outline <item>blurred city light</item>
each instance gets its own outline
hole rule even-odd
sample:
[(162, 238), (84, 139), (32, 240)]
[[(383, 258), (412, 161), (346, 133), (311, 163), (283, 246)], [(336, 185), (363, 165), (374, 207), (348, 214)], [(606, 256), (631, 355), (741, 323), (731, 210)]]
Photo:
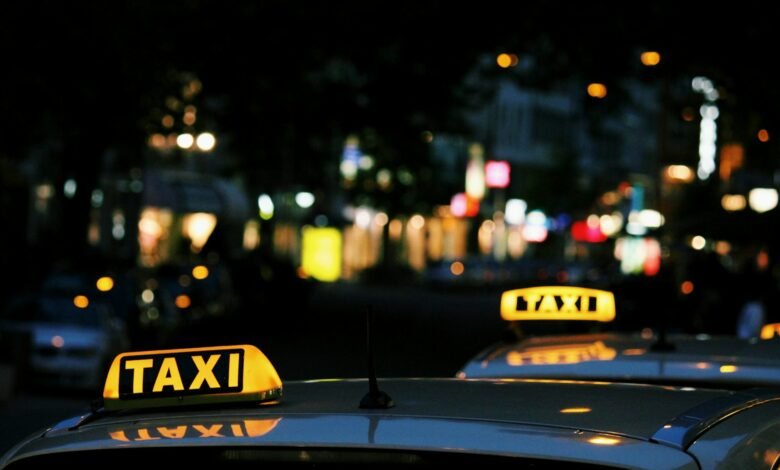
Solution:
[(364, 155), (359, 158), (358, 165), (360, 169), (365, 170), (370, 170), (374, 165), (375, 161), (373, 157), (368, 155)]
[(194, 105), (189, 105), (185, 107), (184, 114), (182, 120), (184, 124), (188, 126), (192, 126), (196, 121), (196, 117), (197, 109)]
[(182, 294), (175, 297), (175, 305), (180, 309), (185, 309), (190, 307), (191, 305), (191, 300), (189, 296), (185, 294)]
[(203, 248), (216, 226), (217, 220), (215, 214), (205, 213), (195, 213), (185, 215), (182, 220), (182, 230), (184, 235), (190, 239), (192, 250), (197, 253)]
[(418, 214), (415, 214), (410, 218), (409, 223), (410, 228), (414, 229), (419, 230), (423, 228), (425, 224), (425, 220), (423, 216)]
[(734, 365), (727, 364), (720, 366), (720, 372), (724, 374), (729, 373), (733, 373), (737, 371), (738, 367)]
[(692, 81), (692, 86), (693, 90), (702, 94), (705, 96), (706, 101), (700, 108), (701, 121), (700, 126), (699, 149), (699, 161), (697, 171), (697, 176), (702, 180), (706, 180), (716, 169), (715, 159), (716, 155), (717, 129), (716, 121), (719, 116), (719, 109), (714, 103), (719, 97), (718, 93), (715, 89), (712, 81), (705, 77), (697, 76)]
[(173, 127), (174, 123), (174, 119), (172, 115), (166, 115), (161, 119), (161, 123), (164, 127), (169, 129)]
[(505, 188), (509, 186), (510, 180), (510, 173), (511, 169), (509, 163), (505, 161), (487, 161), (485, 165), (485, 181), (488, 188)]
[(683, 165), (670, 165), (665, 168), (664, 173), (664, 179), (669, 182), (674, 182), (689, 183), (693, 181), (695, 176), (693, 171), (690, 167)]
[(743, 195), (737, 194), (724, 194), (721, 199), (721, 204), (724, 210), (729, 211), (739, 211), (745, 209), (747, 203), (746, 199)]
[(126, 232), (125, 229), (125, 219), (123, 211), (120, 209), (114, 209), (112, 217), (112, 236), (117, 240), (122, 240), (124, 237)]
[(243, 235), (243, 241), (242, 243), (244, 250), (249, 251), (256, 249), (260, 244), (260, 228), (259, 223), (255, 220), (250, 220), (245, 223)]
[(390, 239), (396, 241), (400, 240), (403, 228), (403, 224), (399, 219), (394, 219), (389, 223), (388, 230), (388, 235)]
[(323, 282), (332, 282), (338, 280), (341, 274), (342, 250), (342, 234), (337, 228), (326, 228), (304, 227), (302, 238), (302, 245), (301, 268), (305, 274)]
[(203, 132), (197, 136), (196, 142), (196, 146), (202, 151), (207, 152), (213, 150), (216, 144), (216, 140), (215, 136), (211, 133), (207, 132)]
[(196, 265), (192, 270), (192, 277), (198, 280), (202, 280), (206, 279), (209, 275), (209, 271), (207, 267), (203, 265)]
[(261, 194), (258, 198), (258, 206), (260, 217), (264, 220), (270, 220), (274, 215), (274, 204), (272, 198), (267, 194)]
[(192, 134), (188, 133), (181, 133), (176, 138), (176, 143), (179, 148), (183, 149), (187, 149), (191, 148), (194, 142), (194, 138)]
[(587, 87), (587, 91), (588, 95), (594, 98), (601, 99), (605, 98), (607, 95), (607, 88), (604, 84), (600, 83), (590, 83)]
[(757, 137), (760, 142), (764, 143), (768, 142), (770, 138), (769, 133), (766, 129), (760, 129), (758, 132)]
[(605, 214), (599, 218), (599, 223), (601, 232), (608, 237), (612, 236), (616, 234), (622, 229), (623, 223), (623, 215), (619, 212), (615, 212), (611, 215)]
[(64, 340), (62, 336), (56, 335), (51, 338), (51, 345), (55, 348), (62, 348), (64, 345)]
[(451, 273), (456, 276), (459, 276), (463, 274), (465, 270), (463, 263), (459, 261), (455, 261), (451, 263), (450, 268)]
[(696, 250), (703, 250), (706, 245), (706, 239), (699, 235), (695, 235), (691, 240), (691, 247), (695, 249)]
[(372, 213), (370, 209), (364, 207), (356, 208), (354, 220), (355, 225), (363, 229), (365, 229), (371, 226), (372, 217)]
[(641, 223), (640, 219), (639, 212), (632, 210), (629, 214), (628, 218), (628, 222), (625, 227), (628, 234), (637, 236), (641, 236), (647, 234), (647, 227)]
[(778, 203), (778, 191), (773, 188), (755, 188), (749, 191), (748, 198), (749, 206), (755, 211), (761, 213), (774, 209)]
[(484, 167), (481, 160), (473, 159), (467, 164), (466, 177), (466, 184), (465, 182), (466, 193), (469, 197), (476, 200), (480, 200), (484, 197), (486, 185), (485, 182), (485, 174)]
[(470, 197), (464, 193), (456, 193), (451, 200), (450, 209), (453, 216), (458, 217), (473, 217), (477, 215), (479, 211), (479, 201)]
[(381, 189), (385, 190), (389, 188), (392, 181), (392, 172), (387, 169), (380, 169), (376, 175), (377, 183)]
[(380, 212), (376, 214), (375, 218), (375, 222), (378, 226), (382, 226), (387, 225), (388, 221), (388, 216), (385, 212)]
[(357, 174), (358, 169), (358, 165), (356, 162), (349, 160), (343, 160), (340, 164), (340, 171), (342, 175), (346, 179), (351, 180), (355, 178)]
[(112, 278), (108, 276), (104, 276), (99, 278), (96, 282), (96, 286), (99, 291), (103, 292), (107, 292), (111, 290), (114, 286), (114, 282)]
[(155, 294), (154, 294), (153, 290), (152, 290), (148, 288), (143, 290), (141, 294), (141, 298), (144, 303), (149, 304), (153, 302), (155, 298)]
[(734, 143), (729, 143), (721, 146), (719, 161), (719, 175), (722, 181), (729, 181), (734, 171), (741, 168), (744, 163), (744, 148), (742, 144)]
[(529, 242), (539, 243), (545, 241), (548, 235), (547, 218), (543, 211), (535, 210), (528, 213), (526, 217), (526, 223), (523, 227), (522, 232), (524, 239)]
[(640, 54), (640, 59), (642, 64), (646, 66), (655, 66), (659, 64), (661, 59), (660, 54), (656, 51), (646, 51)]
[(66, 197), (70, 199), (74, 197), (76, 193), (77, 189), (77, 184), (76, 180), (70, 178), (65, 181), (63, 188), (63, 192)]
[(315, 201), (315, 197), (312, 193), (308, 192), (298, 192), (295, 196), (295, 201), (298, 206), (305, 209), (309, 208), (313, 205)]
[(73, 302), (74, 306), (80, 309), (84, 309), (88, 307), (89, 303), (89, 300), (87, 296), (83, 295), (78, 295), (74, 297)]
[(681, 293), (685, 294), (683, 295), (688, 295), (692, 293), (694, 289), (694, 285), (692, 281), (687, 280), (683, 282), (682, 281), (680, 288)]
[(527, 202), (521, 199), (509, 199), (506, 204), (505, 213), (505, 220), (508, 224), (515, 225), (520, 225), (524, 222), (527, 209)]
[(647, 228), (655, 229), (661, 227), (664, 223), (665, 219), (661, 213), (655, 210), (649, 209), (644, 209), (639, 212), (639, 222)]
[(502, 68), (507, 68), (515, 66), (518, 64), (518, 57), (514, 54), (502, 53), (497, 56), (496, 61), (498, 66)]

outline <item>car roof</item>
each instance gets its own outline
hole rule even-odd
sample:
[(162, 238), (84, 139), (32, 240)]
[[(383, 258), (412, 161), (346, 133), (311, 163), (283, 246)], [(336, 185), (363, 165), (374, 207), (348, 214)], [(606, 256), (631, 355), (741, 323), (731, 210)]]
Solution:
[(650, 468), (661, 460), (677, 468), (693, 463), (683, 451), (700, 432), (739, 409), (777, 397), (743, 392), (592, 382), (518, 380), (396, 379), (381, 381), (381, 388), (395, 399), (395, 408), (376, 410), (359, 409), (357, 404), (368, 389), (366, 380), (342, 380), (285, 383), (284, 398), (278, 405), (164, 410), (129, 413), (122, 412), (91, 420), (71, 419), (58, 424), (41, 437), (20, 445), (9, 459), (61, 452), (152, 446), (276, 446), (411, 449), (529, 457)]
[(780, 386), (780, 340), (748, 340), (725, 336), (721, 337), (680, 335), (669, 335), (667, 347), (658, 347), (658, 340), (637, 334), (613, 333), (531, 337), (511, 343), (502, 343), (491, 346), (464, 365), (458, 376), (467, 378), (510, 377), (564, 378), (678, 384), (686, 383), (719, 387)]

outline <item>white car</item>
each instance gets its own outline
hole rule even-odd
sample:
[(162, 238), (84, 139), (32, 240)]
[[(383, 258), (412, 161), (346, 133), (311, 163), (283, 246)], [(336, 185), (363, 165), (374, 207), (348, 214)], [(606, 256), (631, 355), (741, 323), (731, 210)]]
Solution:
[(552, 286), (511, 290), (502, 294), (501, 315), (520, 331), (516, 340), (493, 344), (467, 362), (456, 375), (461, 378), (524, 378), (597, 380), (701, 386), (736, 389), (758, 386), (780, 386), (780, 339), (775, 339), (775, 332), (769, 324), (761, 338), (743, 339), (731, 336), (689, 335), (678, 334), (662, 335), (649, 329), (635, 333), (599, 333), (535, 336), (522, 333), (522, 321), (578, 321), (611, 322), (616, 316), (613, 293), (600, 290), (561, 286)]
[(32, 384), (39, 386), (48, 386), (97, 391), (102, 384), (109, 364), (114, 355), (128, 347), (129, 342), (123, 322), (111, 314), (100, 302), (92, 301), (86, 296), (66, 296), (62, 294), (43, 293), (36, 296), (23, 297), (13, 301), (0, 320), (0, 329), (5, 337), (15, 337), (25, 350), (19, 357), (26, 359), (25, 363), (16, 365), (21, 369), (19, 374)]
[(776, 468), (780, 454), (780, 392), (764, 389), (738, 392), (723, 390), (571, 380), (474, 379), (321, 380), (283, 384), (269, 360), (253, 345), (232, 346), (125, 353), (115, 358), (104, 387), (103, 405), (89, 414), (68, 419), (21, 442), (0, 459), (0, 468), (84, 467), (94, 465), (129, 468), (169, 465), (204, 468), (223, 468), (287, 464), (312, 466), (353, 464), (390, 465), (417, 464), (476, 465), (509, 464), (521, 468), (654, 468), (683, 469), (712, 468)]

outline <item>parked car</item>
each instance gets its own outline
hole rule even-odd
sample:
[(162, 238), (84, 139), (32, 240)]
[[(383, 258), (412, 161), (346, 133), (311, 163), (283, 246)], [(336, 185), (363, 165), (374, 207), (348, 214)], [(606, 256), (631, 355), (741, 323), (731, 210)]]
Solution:
[(87, 415), (70, 418), (22, 441), (0, 459), (0, 468), (17, 469), (57, 466), (78, 468), (94, 465), (132, 468), (173, 463), (185, 467), (243, 468), (270, 465), (341, 466), (347, 464), (510, 465), (519, 468), (667, 468), (671, 469), (724, 468), (776, 468), (779, 459), (780, 395), (775, 389), (739, 391), (585, 381), (480, 379), (316, 380), (283, 384), (269, 359), (253, 345), (229, 346), (125, 353), (115, 358), (104, 385), (103, 402)]
[(43, 292), (18, 298), (12, 301), (0, 319), (0, 336), (16, 338), (16, 342), (26, 352), (16, 358), (24, 362), (18, 365), (26, 379), (33, 385), (50, 386), (89, 390), (99, 390), (112, 357), (119, 351), (125, 350), (129, 345), (125, 324), (122, 320), (111, 314), (107, 306), (83, 294), (67, 295), (60, 293)]

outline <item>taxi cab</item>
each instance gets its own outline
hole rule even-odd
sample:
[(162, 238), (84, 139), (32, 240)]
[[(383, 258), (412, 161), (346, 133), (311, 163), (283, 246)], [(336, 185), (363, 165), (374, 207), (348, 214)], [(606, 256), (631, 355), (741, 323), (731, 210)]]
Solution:
[(143, 466), (217, 468), (256, 466), (266, 463), (311, 465), (377, 464), (388, 466), (411, 464), (511, 464), (523, 468), (665, 468), (682, 469), (711, 468), (722, 465), (740, 468), (774, 468), (780, 456), (780, 392), (764, 389), (736, 391), (589, 381), (521, 379), (411, 379), (323, 380), (283, 383), (269, 359), (254, 345), (229, 346), (122, 353), (114, 359), (106, 379), (101, 403), (89, 414), (68, 419), (39, 432), (15, 446), (0, 461), (0, 468), (17, 469), (53, 466), (72, 468), (98, 463), (106, 467), (139, 468)]
[(456, 376), (463, 378), (560, 378), (702, 386), (737, 389), (755, 386), (780, 386), (780, 340), (776, 339), (778, 325), (766, 325), (760, 338), (742, 339), (730, 336), (690, 335), (668, 335), (647, 329), (634, 334), (618, 333), (601, 333), (543, 336), (528, 336), (523, 333), (522, 323), (527, 321), (578, 322), (586, 321), (608, 323), (616, 317), (614, 295), (608, 291), (569, 286), (543, 286), (506, 291), (501, 296), (501, 316), (517, 334), (516, 340), (492, 345), (468, 362)]

